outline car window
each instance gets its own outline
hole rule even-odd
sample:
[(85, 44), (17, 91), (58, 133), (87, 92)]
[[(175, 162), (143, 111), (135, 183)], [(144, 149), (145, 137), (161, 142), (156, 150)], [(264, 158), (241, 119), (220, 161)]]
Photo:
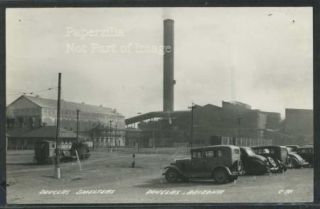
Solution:
[(205, 157), (208, 158), (213, 158), (214, 156), (214, 151), (212, 150), (208, 150), (210, 151), (205, 151)]
[(202, 158), (201, 153), (202, 152), (192, 152), (192, 157), (195, 158)]
[(214, 152), (214, 157), (222, 157), (223, 154), (221, 150), (218, 150)]
[(254, 152), (257, 154), (261, 154), (262, 152), (262, 150), (260, 149), (254, 149)]

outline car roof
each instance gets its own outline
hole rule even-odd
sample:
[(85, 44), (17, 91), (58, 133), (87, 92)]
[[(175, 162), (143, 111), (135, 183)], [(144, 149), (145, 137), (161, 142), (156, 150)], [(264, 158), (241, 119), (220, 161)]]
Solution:
[(39, 141), (34, 142), (36, 143), (55, 143), (55, 141), (47, 140), (41, 140)]
[(239, 147), (232, 145), (214, 145), (212, 146), (208, 146), (193, 148), (189, 149), (192, 151), (208, 150), (218, 148), (227, 148), (234, 149), (238, 148), (239, 150)]
[(299, 145), (284, 145), (287, 147), (299, 147)]
[(314, 148), (313, 145), (303, 145), (305, 146), (301, 146), (298, 148)]
[(266, 146), (258, 146), (250, 147), (254, 149), (263, 148), (287, 148), (284, 146), (279, 146), (273, 145), (270, 145)]
[(251, 149), (252, 147), (245, 146), (241, 146), (240, 149)]

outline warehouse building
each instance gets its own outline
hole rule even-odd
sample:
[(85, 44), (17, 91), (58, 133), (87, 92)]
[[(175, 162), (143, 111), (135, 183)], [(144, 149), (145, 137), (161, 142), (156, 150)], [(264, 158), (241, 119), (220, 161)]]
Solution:
[(298, 109), (289, 108), (285, 109), (285, 119), (283, 123), (283, 132), (288, 135), (293, 136), (296, 138), (295, 140), (297, 144), (313, 144), (313, 110), (307, 109)]
[(273, 129), (280, 124), (280, 113), (270, 112), (264, 112), (259, 110), (253, 109), (249, 105), (238, 102), (227, 102), (223, 101), (221, 107), (215, 105), (209, 104), (203, 106), (195, 105), (192, 112), (191, 110), (184, 111), (162, 112), (154, 112), (141, 115), (125, 120), (128, 125), (136, 123), (141, 131), (142, 135), (141, 145), (151, 147), (155, 142), (155, 146), (172, 146), (184, 143), (196, 145), (209, 145), (225, 143), (231, 143), (245, 145), (251, 145), (270, 144), (272, 140), (266, 137), (267, 130)]
[[(61, 102), (60, 125), (61, 129), (64, 130), (75, 133), (77, 129), (77, 115), (79, 120), (79, 134), (84, 141), (91, 141), (93, 145), (100, 146), (124, 146), (125, 129), (124, 116), (119, 113), (114, 109), (101, 106), (90, 105), (83, 103), (70, 102), (62, 100)], [(37, 129), (42, 129), (46, 127), (55, 127), (57, 120), (57, 100), (23, 95), (7, 106), (7, 128), (9, 136), (9, 143), (14, 147), (13, 143), (10, 139), (14, 138), (15, 144), (29, 144), (26, 146), (21, 147), (32, 147), (33, 140), (28, 143), (25, 136), (28, 136), (28, 133)], [(101, 131), (108, 132), (108, 134), (98, 134), (96, 130), (98, 126)]]

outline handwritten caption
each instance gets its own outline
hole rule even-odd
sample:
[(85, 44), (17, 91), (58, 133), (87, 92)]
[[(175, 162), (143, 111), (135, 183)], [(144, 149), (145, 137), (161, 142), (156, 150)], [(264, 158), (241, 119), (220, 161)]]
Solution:
[(62, 190), (47, 190), (43, 189), (38, 193), (41, 195), (67, 195), (71, 194), (80, 195), (105, 195), (114, 194), (115, 192), (115, 190), (110, 189), (106, 190), (102, 189), (97, 189), (87, 190), (81, 189), (77, 191), (72, 192), (71, 190), (66, 190), (68, 189)]
[(190, 190), (186, 191), (178, 190), (156, 190), (150, 189), (144, 194), (147, 195), (221, 195), (226, 191), (224, 190)]
[(279, 191), (278, 189), (278, 194), (287, 195), (293, 194), (294, 190), (290, 189), (280, 189)]

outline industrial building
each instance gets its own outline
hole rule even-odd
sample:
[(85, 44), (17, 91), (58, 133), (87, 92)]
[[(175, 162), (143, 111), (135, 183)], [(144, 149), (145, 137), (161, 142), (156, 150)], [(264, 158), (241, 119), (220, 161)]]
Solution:
[(140, 138), (132, 137), (137, 135), (131, 128), (130, 132), (136, 134), (127, 134), (127, 144), (133, 144), (137, 143), (142, 146), (173, 146), (176, 144), (196, 144), (200, 145), (221, 143), (222, 140), (233, 141), (237, 142), (237, 138), (247, 139), (242, 141), (258, 142), (258, 140), (252, 140), (252, 138), (259, 139), (261, 143), (264, 138), (264, 131), (268, 128), (275, 127), (280, 121), (280, 114), (263, 112), (258, 110), (252, 110), (250, 106), (243, 103), (235, 102), (231, 103), (227, 102), (223, 102), (221, 107), (209, 104), (204, 106), (200, 106), (196, 105), (191, 107), (193, 109), (178, 111), (174, 110), (174, 86), (176, 82), (174, 78), (174, 20), (170, 19), (165, 19), (163, 23), (163, 43), (165, 47), (169, 46), (171, 50), (165, 53), (163, 57), (163, 111), (151, 112), (143, 114), (125, 120), (128, 127), (132, 126), (138, 128), (139, 132)]
[(157, 146), (174, 146), (174, 144), (192, 144), (196, 146), (205, 145), (212, 145), (224, 142), (246, 145), (269, 144), (273, 142), (266, 138), (266, 131), (280, 124), (280, 113), (273, 113), (252, 109), (249, 105), (238, 102), (228, 102), (222, 101), (222, 107), (209, 104), (203, 106), (195, 105), (192, 110), (180, 111), (174, 111), (169, 114), (157, 112), (140, 115), (126, 120), (127, 124), (137, 123), (139, 128), (143, 134), (140, 143), (143, 146), (153, 146), (153, 142)]
[(313, 110), (307, 109), (298, 109), (289, 108), (285, 109), (285, 119), (283, 123), (283, 133), (292, 136), (296, 138), (296, 143), (299, 144), (313, 144), (313, 132), (314, 128), (313, 123)]
[[(70, 102), (62, 100), (61, 102), (60, 121), (60, 129), (75, 134), (77, 130), (77, 122), (78, 120), (79, 134), (82, 140), (91, 141), (93, 146), (124, 146), (125, 129), (124, 116), (119, 113), (114, 109), (101, 106), (90, 105), (83, 103)], [(51, 138), (45, 136), (41, 137), (41, 133), (45, 133), (44, 129), (49, 129), (46, 127), (51, 127), (50, 130), (55, 130), (57, 119), (57, 100), (23, 95), (7, 106), (7, 127), (9, 148), (17, 148), (19, 149), (32, 148), (35, 138), (44, 139)], [(73, 141), (74, 137), (66, 137)], [(33, 135), (30, 133), (34, 133), (37, 129), (37, 134)], [(34, 138), (31, 140), (27, 139)]]
[[(129, 133), (127, 133), (126, 143), (130, 146), (137, 143), (141, 146), (148, 147), (161, 146), (190, 145), (234, 144), (244, 146), (250, 146), (272, 144), (291, 144), (296, 141), (297, 133), (306, 133), (302, 137), (307, 137), (311, 142), (310, 130), (313, 130), (311, 117), (312, 113), (298, 113), (292, 110), (286, 109), (286, 120), (282, 122), (280, 113), (274, 112), (269, 112), (253, 109), (247, 104), (239, 102), (230, 102), (222, 101), (222, 107), (210, 104), (202, 106), (196, 105), (192, 105), (191, 109), (178, 111), (174, 110), (174, 86), (176, 82), (174, 78), (174, 21), (170, 19), (166, 19), (163, 23), (164, 34), (163, 35), (163, 43), (165, 47), (170, 46), (171, 50), (163, 55), (163, 111), (148, 112), (125, 120)], [(297, 123), (304, 123), (300, 126), (294, 121), (301, 121)], [(302, 128), (303, 132), (299, 132), (300, 128)]]

